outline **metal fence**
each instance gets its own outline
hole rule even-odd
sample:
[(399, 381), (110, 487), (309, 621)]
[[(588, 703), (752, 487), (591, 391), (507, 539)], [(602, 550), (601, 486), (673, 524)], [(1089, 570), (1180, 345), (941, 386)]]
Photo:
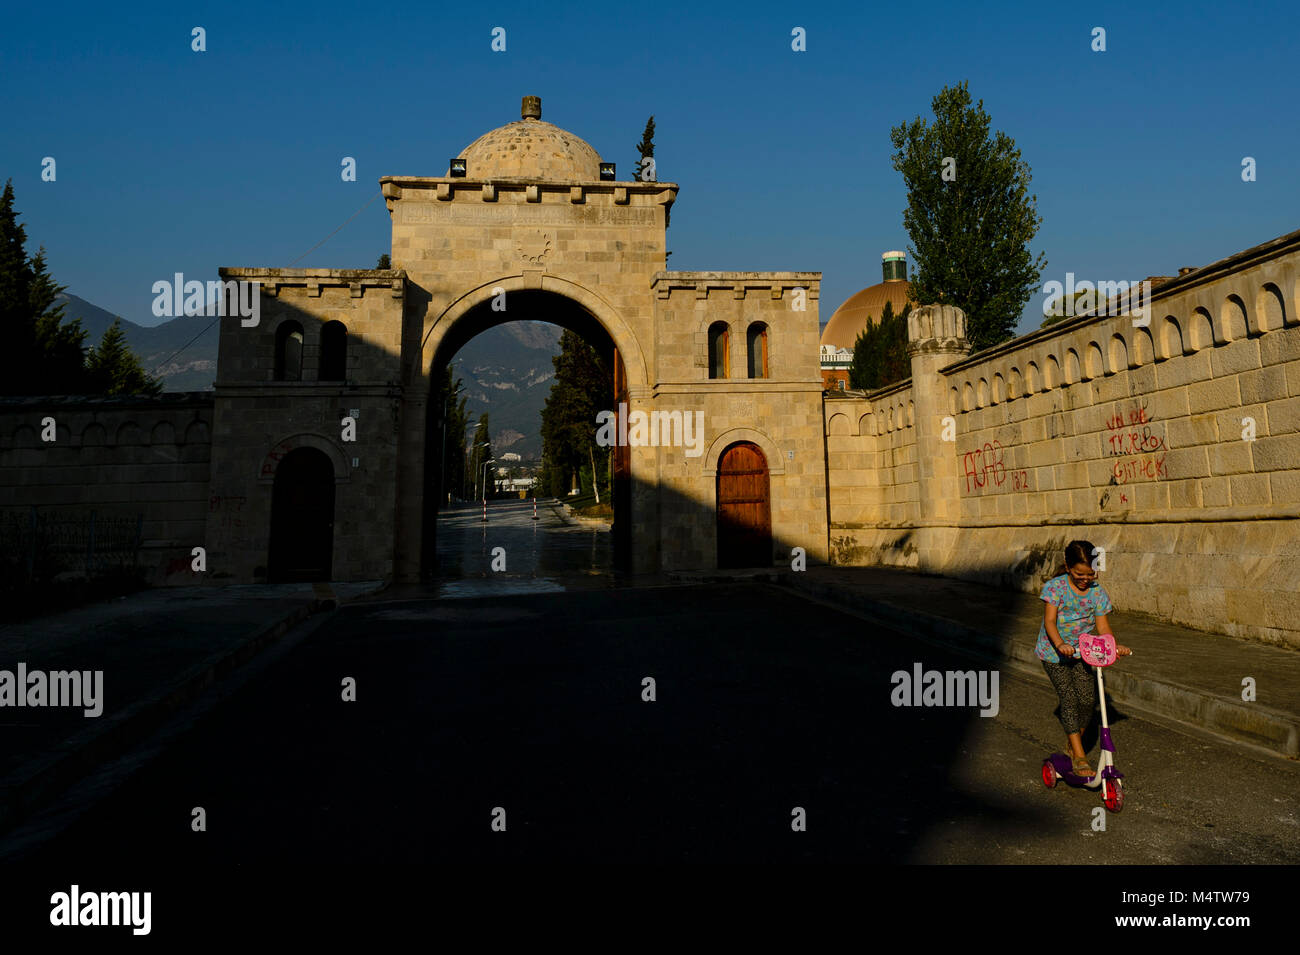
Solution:
[(0, 554), (11, 567), (27, 581), (48, 580), (64, 572), (91, 578), (137, 571), (142, 537), (143, 514), (117, 515), (95, 511), (41, 511), (34, 507), (25, 512), (9, 512), (0, 525)]

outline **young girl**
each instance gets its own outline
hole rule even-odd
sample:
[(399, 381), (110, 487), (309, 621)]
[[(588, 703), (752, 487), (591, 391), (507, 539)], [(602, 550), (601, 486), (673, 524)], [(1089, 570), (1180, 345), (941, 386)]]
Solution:
[[(1100, 584), (1091, 562), (1097, 552), (1091, 542), (1075, 540), (1066, 545), (1064, 571), (1047, 582), (1039, 596), (1045, 603), (1044, 616), (1035, 650), (1060, 699), (1060, 722), (1067, 735), (1067, 751), (1072, 758), (1076, 774), (1087, 778), (1094, 775), (1082, 746), (1081, 735), (1091, 719), (1096, 701), (1096, 679), (1092, 667), (1078, 658), (1079, 635), (1085, 633), (1112, 634), (1107, 615), (1113, 609), (1109, 597)], [(1116, 644), (1118, 656), (1132, 655), (1128, 647)]]

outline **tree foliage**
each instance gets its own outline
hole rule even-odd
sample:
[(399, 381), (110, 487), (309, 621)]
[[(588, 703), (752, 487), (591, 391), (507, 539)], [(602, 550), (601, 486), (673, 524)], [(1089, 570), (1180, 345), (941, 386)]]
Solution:
[(14, 191), (10, 180), (0, 196), (0, 335), (4, 336), (0, 353), (0, 394), (22, 395), (121, 394), (157, 394), (163, 389), (160, 382), (146, 374), (134, 354), (128, 349), (119, 319), (107, 330), (98, 346), (87, 351), (80, 320), (67, 321), (57, 297), (65, 290), (48, 273), (44, 246), (28, 259), (26, 252), (26, 233), (14, 208)]
[(911, 377), (911, 363), (907, 351), (907, 318), (911, 310), (911, 303), (906, 303), (900, 313), (894, 314), (892, 302), (886, 301), (879, 323), (869, 323), (855, 341), (852, 364), (849, 371), (849, 384), (852, 389), (874, 390)]
[(138, 359), (127, 345), (119, 316), (105, 332), (98, 346), (92, 348), (86, 359), (85, 368), (93, 393), (105, 395), (132, 395), (136, 394), (157, 395), (162, 391), (162, 383), (147, 374)]
[(467, 396), (463, 395), (463, 382), (455, 377), (452, 366), (448, 363), (437, 383), (430, 406), (430, 414), (438, 414), (441, 431), (437, 450), (440, 457), (439, 471), (443, 482), (440, 506), (446, 503), (448, 494), (464, 501), (472, 496), (467, 479), (466, 433), (468, 426)]
[(990, 133), (990, 116), (984, 111), (982, 100), (973, 106), (966, 81), (955, 87), (946, 87), (933, 99), (934, 122), (919, 117), (891, 129), (894, 168), (902, 174), (909, 195), (903, 221), (912, 243), (911, 253), (914, 264), (913, 291), (917, 304), (948, 303), (963, 309), (967, 318), (967, 336), (976, 351), (1010, 338), (1020, 315), (1037, 286), (1045, 261), (1043, 254), (1034, 259), (1029, 246), (1042, 220), (1036, 213), (1036, 197), (1028, 193), (1031, 173), (1013, 139), (1002, 132)]
[(653, 139), (655, 128), (654, 117), (652, 114), (646, 123), (641, 141), (636, 146), (640, 157), (634, 164), (634, 179), (640, 180), (642, 168), (645, 159), (653, 157), (654, 153), (654, 144)]
[(613, 410), (612, 373), (595, 349), (574, 332), (566, 330), (561, 337), (561, 352), (552, 359), (556, 375), (542, 412), (541, 430), (545, 465), (543, 479), (546, 493), (558, 496), (567, 495), (573, 475), (583, 475), (583, 490), (590, 490), (592, 462), (602, 496), (608, 492), (608, 455), (611, 449), (595, 445), (596, 415), (600, 410)]
[[(1064, 307), (1065, 296), (1061, 295), (1044, 304), (1044, 320), (1039, 328), (1044, 328), (1067, 319), (1083, 314), (1083, 309), (1079, 301), (1090, 294), (1086, 289), (1073, 292), (1073, 307), (1067, 311)], [(1060, 314), (1053, 314), (1059, 310)]]

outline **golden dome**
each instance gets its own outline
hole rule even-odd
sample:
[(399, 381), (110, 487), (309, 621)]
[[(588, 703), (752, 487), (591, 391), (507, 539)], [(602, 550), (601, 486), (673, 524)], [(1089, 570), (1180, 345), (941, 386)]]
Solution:
[(474, 179), (497, 179), (518, 178), (557, 181), (598, 181), (600, 158), (597, 152), (581, 138), (550, 123), (541, 121), (540, 98), (525, 96), (521, 119), (485, 133), (464, 149), (458, 157), (466, 160), (466, 177)]
[[(859, 291), (846, 300), (832, 315), (821, 336), (820, 344), (852, 350), (859, 335), (866, 329), (868, 322), (875, 324), (879, 322), (886, 302), (891, 302), (894, 314), (900, 313), (907, 302), (910, 284), (903, 278), (887, 278), (887, 280)], [(886, 274), (905, 274), (901, 265), (902, 253), (890, 252), (884, 257)]]

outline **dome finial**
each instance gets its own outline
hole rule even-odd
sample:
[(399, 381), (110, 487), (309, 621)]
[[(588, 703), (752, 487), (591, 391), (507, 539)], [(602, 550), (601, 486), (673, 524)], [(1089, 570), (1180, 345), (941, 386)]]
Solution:
[(524, 96), (522, 100), (521, 115), (521, 119), (541, 119), (541, 98), (537, 96)]

